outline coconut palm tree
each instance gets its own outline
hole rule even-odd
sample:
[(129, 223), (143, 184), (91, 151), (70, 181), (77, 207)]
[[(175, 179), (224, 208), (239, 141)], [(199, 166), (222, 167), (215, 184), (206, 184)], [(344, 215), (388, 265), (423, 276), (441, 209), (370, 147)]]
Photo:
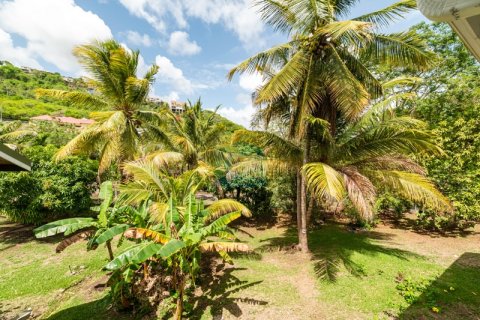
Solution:
[[(124, 203), (136, 205), (148, 200), (153, 202), (150, 207), (152, 216), (158, 221), (164, 221), (169, 206), (168, 202), (171, 197), (177, 203), (181, 204), (186, 202), (190, 194), (196, 194), (203, 186), (216, 180), (215, 169), (207, 164), (200, 161), (196, 168), (183, 172), (172, 172), (168, 165), (164, 163), (160, 167), (155, 160), (149, 158), (125, 163), (124, 168), (125, 171), (131, 179), (126, 183), (120, 187), (121, 195), (120, 199)], [(238, 202), (228, 199), (222, 199), (217, 202), (225, 206), (230, 206), (232, 210), (240, 210), (244, 214), (250, 216), (250, 211), (244, 211), (244, 206), (239, 207)], [(174, 163), (172, 167), (178, 167)]]
[[(365, 109), (362, 115), (355, 120), (343, 125), (333, 137), (327, 121), (312, 117), (305, 119), (309, 122), (313, 134), (311, 162), (302, 167), (310, 195), (320, 202), (329, 201), (342, 202), (348, 197), (364, 221), (372, 221), (374, 214), (373, 205), (375, 201), (377, 186), (393, 193), (422, 205), (445, 212), (451, 209), (450, 203), (425, 176), (425, 170), (410, 158), (411, 153), (416, 155), (426, 152), (437, 154), (443, 152), (434, 144), (434, 137), (426, 128), (425, 123), (407, 116), (397, 116), (394, 111), (397, 103), (413, 97), (409, 94), (401, 93), (390, 95)], [(271, 132), (255, 132), (244, 130), (235, 134), (234, 141), (255, 144), (264, 150), (267, 158), (263, 160), (252, 160), (237, 164), (232, 170), (246, 172), (262, 170), (266, 173), (284, 172), (302, 166), (302, 147)], [(383, 85), (384, 89), (392, 92), (395, 87), (417, 80), (404, 78), (393, 80)]]
[[(393, 34), (382, 34), (379, 30), (415, 7), (415, 0), (403, 0), (384, 9), (349, 20), (341, 20), (356, 2), (349, 0), (258, 0), (257, 5), (264, 21), (275, 29), (288, 33), (291, 39), (287, 42), (259, 53), (241, 63), (230, 71), (228, 75), (230, 79), (237, 73), (268, 72), (265, 83), (255, 93), (255, 103), (273, 104), (280, 100), (289, 99), (291, 108), (290, 134), (300, 141), (304, 152), (303, 163), (307, 164), (310, 160), (310, 123), (304, 120), (311, 116), (330, 122), (331, 135), (335, 134), (338, 114), (349, 120), (357, 118), (371, 99), (379, 97), (382, 92), (382, 86), (368, 67), (368, 63), (424, 69), (433, 61), (433, 54), (426, 51), (426, 46), (412, 31)], [(306, 182), (302, 175), (301, 184), (301, 202), (302, 238), (300, 239), (302, 250), (308, 251), (306, 232)]]
[[(223, 167), (230, 164), (229, 154), (223, 151), (221, 148), (222, 137), (226, 129), (225, 125), (216, 121), (216, 110), (210, 113), (206, 113), (202, 108), (201, 100), (200, 99), (193, 103), (189, 101), (185, 106), (184, 112), (181, 117), (169, 111), (168, 113), (171, 123), (169, 130), (169, 136), (175, 149), (172, 149), (180, 154), (187, 166), (187, 169), (192, 169), (198, 166), (199, 162), (203, 162), (215, 167)], [(149, 156), (158, 161), (175, 158), (174, 154), (160, 151)]]
[(101, 111), (92, 112), (91, 117), (96, 122), (84, 130), (56, 153), (56, 159), (60, 160), (70, 155), (83, 153), (100, 152), (99, 175), (113, 164), (119, 164), (124, 161), (134, 159), (138, 151), (138, 145), (145, 141), (155, 139), (168, 144), (168, 139), (161, 127), (166, 121), (162, 114), (153, 111), (141, 110), (148, 96), (151, 85), (158, 70), (158, 66), (154, 65), (149, 68), (143, 78), (137, 78), (139, 51), (130, 51), (114, 40), (103, 41), (76, 47), (73, 52), (78, 59), (80, 63), (91, 76), (87, 81), (88, 86), (93, 89), (93, 93), (78, 91), (66, 91), (50, 89), (37, 89), (37, 96), (49, 96), (69, 103), (74, 106), (90, 107)]

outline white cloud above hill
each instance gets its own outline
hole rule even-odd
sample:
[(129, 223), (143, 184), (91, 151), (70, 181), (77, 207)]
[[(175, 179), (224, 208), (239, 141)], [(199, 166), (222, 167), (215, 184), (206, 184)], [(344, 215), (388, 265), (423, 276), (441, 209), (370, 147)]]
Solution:
[[(40, 1), (22, 0), (0, 2), (0, 60), (8, 60), (16, 64), (38, 68), (42, 65), (43, 61), (51, 64), (63, 71), (74, 73), (78, 73), (80, 68), (71, 52), (74, 46), (98, 39), (112, 38), (112, 34), (110, 29), (99, 16), (76, 5), (73, 0), (44, 0)], [(14, 46), (12, 37), (18, 37), (26, 44)]]

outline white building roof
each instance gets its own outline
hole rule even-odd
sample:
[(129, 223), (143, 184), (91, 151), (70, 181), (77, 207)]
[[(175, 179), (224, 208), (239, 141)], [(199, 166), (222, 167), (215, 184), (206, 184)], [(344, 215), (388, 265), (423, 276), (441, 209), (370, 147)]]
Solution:
[(29, 160), (15, 151), (0, 143), (0, 171), (20, 171), (24, 170), (29, 171), (31, 170), (31, 164)]
[(469, 49), (474, 54), (479, 61), (480, 59), (480, 0), (417, 0), (417, 5), (420, 11), (430, 20), (449, 23)]

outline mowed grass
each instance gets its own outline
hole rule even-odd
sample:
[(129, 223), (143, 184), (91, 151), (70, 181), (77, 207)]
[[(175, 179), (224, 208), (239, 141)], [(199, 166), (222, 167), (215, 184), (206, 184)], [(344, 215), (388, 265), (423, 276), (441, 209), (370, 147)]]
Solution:
[[(235, 266), (229, 266), (212, 279), (205, 279), (201, 284), (201, 294), (191, 301), (193, 308), (191, 319), (209, 319), (222, 317), (229, 319), (394, 319), (477, 319), (480, 312), (480, 290), (478, 286), (480, 274), (480, 247), (478, 252), (464, 252), (453, 264), (449, 265), (432, 256), (426, 257), (417, 253), (402, 249), (402, 242), (392, 246), (392, 235), (387, 232), (353, 232), (341, 225), (332, 224), (309, 233), (312, 255), (306, 256), (290, 248), (296, 241), (296, 231), (283, 228), (273, 228), (262, 230), (251, 228), (244, 229), (254, 237), (241, 236), (254, 250), (253, 254), (235, 256)], [(106, 261), (107, 254), (103, 247), (93, 252), (86, 252), (84, 242), (76, 244), (60, 254), (54, 253), (55, 242), (36, 241), (32, 238), (18, 239), (3, 236), (0, 240), (0, 302), (2, 311), (32, 307), (35, 315), (42, 315), (42, 319), (105, 319), (134, 318), (127, 315), (114, 314), (109, 308), (108, 290), (100, 292), (94, 288), (96, 284), (105, 282), (105, 277), (101, 270)], [(397, 290), (397, 286), (408, 279), (413, 285), (409, 292)], [(412, 295), (412, 299), (408, 303), (401, 293)], [(427, 285), (416, 286), (421, 282)]]

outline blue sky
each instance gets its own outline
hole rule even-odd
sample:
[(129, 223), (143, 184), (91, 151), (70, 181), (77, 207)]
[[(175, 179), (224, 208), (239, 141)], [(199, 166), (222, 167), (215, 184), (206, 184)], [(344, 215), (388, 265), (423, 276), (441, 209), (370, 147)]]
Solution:
[[(205, 107), (210, 108), (221, 105), (220, 114), (246, 126), (253, 111), (249, 93), (260, 83), (258, 77), (246, 75), (227, 82), (226, 72), (234, 65), (255, 53), (285, 40), (285, 36), (274, 32), (262, 23), (255, 9), (251, 7), (252, 0), (41, 0), (0, 0), (0, 60), (8, 60), (18, 65), (34, 67), (73, 76), (83, 75), (82, 71), (70, 52), (74, 45), (87, 42), (93, 39), (104, 39), (113, 37), (132, 49), (140, 50), (142, 58), (140, 72), (153, 63), (159, 64), (160, 69), (152, 94), (167, 100), (193, 100), (201, 97)], [(395, 0), (361, 0), (352, 10), (351, 17), (387, 6)], [(412, 12), (389, 28), (388, 32), (401, 31), (424, 19), (419, 12)]]

